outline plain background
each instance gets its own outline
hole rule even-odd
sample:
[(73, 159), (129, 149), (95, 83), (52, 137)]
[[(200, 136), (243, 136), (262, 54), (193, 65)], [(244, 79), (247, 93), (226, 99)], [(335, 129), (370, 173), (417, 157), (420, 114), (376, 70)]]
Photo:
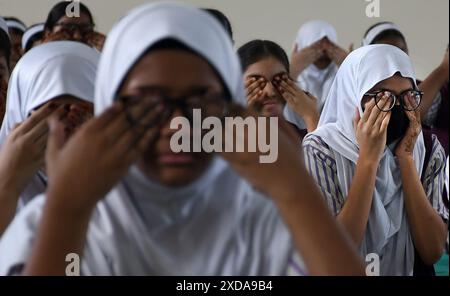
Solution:
[[(278, 43), (290, 54), (294, 38), (301, 24), (306, 21), (316, 19), (323, 19), (334, 25), (338, 33), (340, 46), (347, 49), (351, 42), (355, 44), (355, 48), (359, 46), (365, 31), (373, 24), (380, 21), (392, 21), (399, 25), (407, 39), (411, 57), (415, 65), (418, 78), (425, 78), (441, 61), (448, 43), (449, 29), (449, 0), (380, 0), (380, 18), (369, 18), (366, 14), (366, 7), (370, 4), (369, 0), (183, 0), (202, 7), (217, 8), (226, 14), (232, 23), (237, 47), (255, 38), (272, 40)], [(130, 9), (142, 3), (151, 2), (147, 0), (82, 0), (91, 10), (94, 16), (98, 31), (107, 33), (117, 19)], [(5, 16), (13, 15), (19, 17), (28, 25), (45, 20), (48, 13), (57, 0), (0, 0), (0, 15)]]

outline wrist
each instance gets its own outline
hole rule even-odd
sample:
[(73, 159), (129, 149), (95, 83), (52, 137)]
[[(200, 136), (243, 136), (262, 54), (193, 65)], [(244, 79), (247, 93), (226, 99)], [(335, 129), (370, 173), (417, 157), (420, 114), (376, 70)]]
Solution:
[(357, 161), (357, 167), (367, 170), (376, 172), (377, 169), (379, 164), (379, 158), (371, 157), (366, 156), (366, 154), (362, 152), (361, 152)]
[(320, 117), (318, 113), (317, 112), (313, 112), (309, 114), (304, 116), (304, 120), (307, 128), (307, 131), (310, 132), (314, 131), (317, 127), (319, 120)]
[(46, 194), (47, 196), (47, 203), (51, 205), (52, 208), (57, 208), (59, 212), (65, 213), (69, 215), (73, 215), (78, 216), (88, 215), (95, 207), (96, 203), (91, 203), (87, 201), (97, 200), (86, 196), (81, 196), (74, 191), (65, 189), (66, 188), (60, 188), (60, 186), (52, 186), (52, 184), (49, 184)]

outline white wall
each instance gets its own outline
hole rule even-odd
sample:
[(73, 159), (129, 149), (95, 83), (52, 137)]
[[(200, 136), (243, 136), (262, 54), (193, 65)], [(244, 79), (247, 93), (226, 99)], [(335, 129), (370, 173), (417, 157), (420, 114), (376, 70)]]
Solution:
[[(323, 19), (328, 21), (336, 27), (339, 35), (339, 43), (346, 49), (351, 42), (359, 46), (362, 36), (368, 27), (378, 21), (394, 21), (401, 27), (408, 41), (411, 56), (415, 64), (418, 77), (423, 78), (441, 61), (445, 49), (448, 43), (449, 27), (449, 0), (380, 0), (381, 13), (379, 18), (368, 18), (365, 13), (369, 0), (183, 0), (200, 6), (220, 9), (230, 18), (234, 30), (237, 47), (245, 42), (255, 38), (269, 39), (277, 42), (289, 51), (298, 28), (303, 22), (313, 19)], [(93, 12), (99, 31), (108, 32), (114, 22), (129, 9), (141, 3), (150, 2), (145, 0), (82, 0)], [(22, 19), (29, 25), (36, 22), (45, 20), (48, 11), (57, 0), (0, 0), (0, 15), (14, 15)]]

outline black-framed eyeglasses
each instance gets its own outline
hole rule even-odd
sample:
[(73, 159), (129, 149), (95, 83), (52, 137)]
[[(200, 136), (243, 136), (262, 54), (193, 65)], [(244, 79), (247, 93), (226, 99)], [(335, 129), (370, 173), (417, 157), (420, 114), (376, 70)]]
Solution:
[(86, 24), (66, 23), (57, 23), (56, 22), (55, 27), (60, 27), (65, 30), (72, 32), (77, 31), (82, 32), (80, 33), (85, 34), (93, 32), (94, 28), (94, 25), (92, 24)]
[[(419, 107), (424, 93), (418, 90), (407, 90), (398, 95), (395, 94), (391, 91), (382, 89), (371, 92), (367, 92), (364, 96), (375, 98), (374, 99), (377, 107), (380, 111), (387, 112), (393, 109), (396, 104), (398, 100), (402, 108), (406, 111), (415, 111)], [(387, 101), (382, 99), (387, 97)]]
[(182, 113), (191, 123), (194, 117), (194, 110), (200, 109), (202, 118), (209, 117), (215, 117), (221, 120), (228, 114), (230, 105), (230, 100), (224, 93), (216, 94), (193, 94), (175, 98), (168, 96), (162, 92), (156, 91), (152, 91), (137, 95), (131, 95), (119, 96), (115, 99), (122, 101), (127, 106), (133, 105), (142, 100), (151, 100), (150, 108), (155, 107), (160, 105), (163, 106), (163, 110), (154, 124), (156, 125), (164, 123), (171, 118), (175, 110), (181, 110)]

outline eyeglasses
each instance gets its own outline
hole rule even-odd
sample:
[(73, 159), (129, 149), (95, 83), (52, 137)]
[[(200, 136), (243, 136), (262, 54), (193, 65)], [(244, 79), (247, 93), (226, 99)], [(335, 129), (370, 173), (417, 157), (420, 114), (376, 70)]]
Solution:
[[(416, 90), (407, 90), (398, 95), (388, 90), (376, 90), (378, 91), (369, 92), (364, 95), (365, 96), (374, 98), (376, 105), (379, 110), (383, 112), (387, 112), (393, 109), (396, 104), (398, 100), (402, 108), (406, 111), (415, 111), (419, 107), (424, 93), (420, 91)], [(387, 101), (383, 100), (387, 96)]]
[(129, 95), (116, 97), (116, 100), (121, 100), (127, 106), (133, 105), (142, 100), (149, 100), (151, 108), (161, 105), (163, 106), (163, 110), (155, 123), (155, 125), (163, 123), (170, 119), (173, 114), (177, 109), (182, 111), (182, 113), (191, 123), (194, 116), (194, 109), (200, 109), (202, 117), (216, 117), (221, 120), (228, 114), (230, 102), (228, 97), (223, 94), (193, 94), (176, 98), (170, 97), (159, 91), (147, 91), (141, 95)]
[(95, 25), (89, 24), (85, 24), (67, 23), (56, 23), (55, 26), (60, 27), (63, 29), (71, 32), (78, 31), (83, 34), (87, 34), (88, 33), (93, 32), (94, 26)]

